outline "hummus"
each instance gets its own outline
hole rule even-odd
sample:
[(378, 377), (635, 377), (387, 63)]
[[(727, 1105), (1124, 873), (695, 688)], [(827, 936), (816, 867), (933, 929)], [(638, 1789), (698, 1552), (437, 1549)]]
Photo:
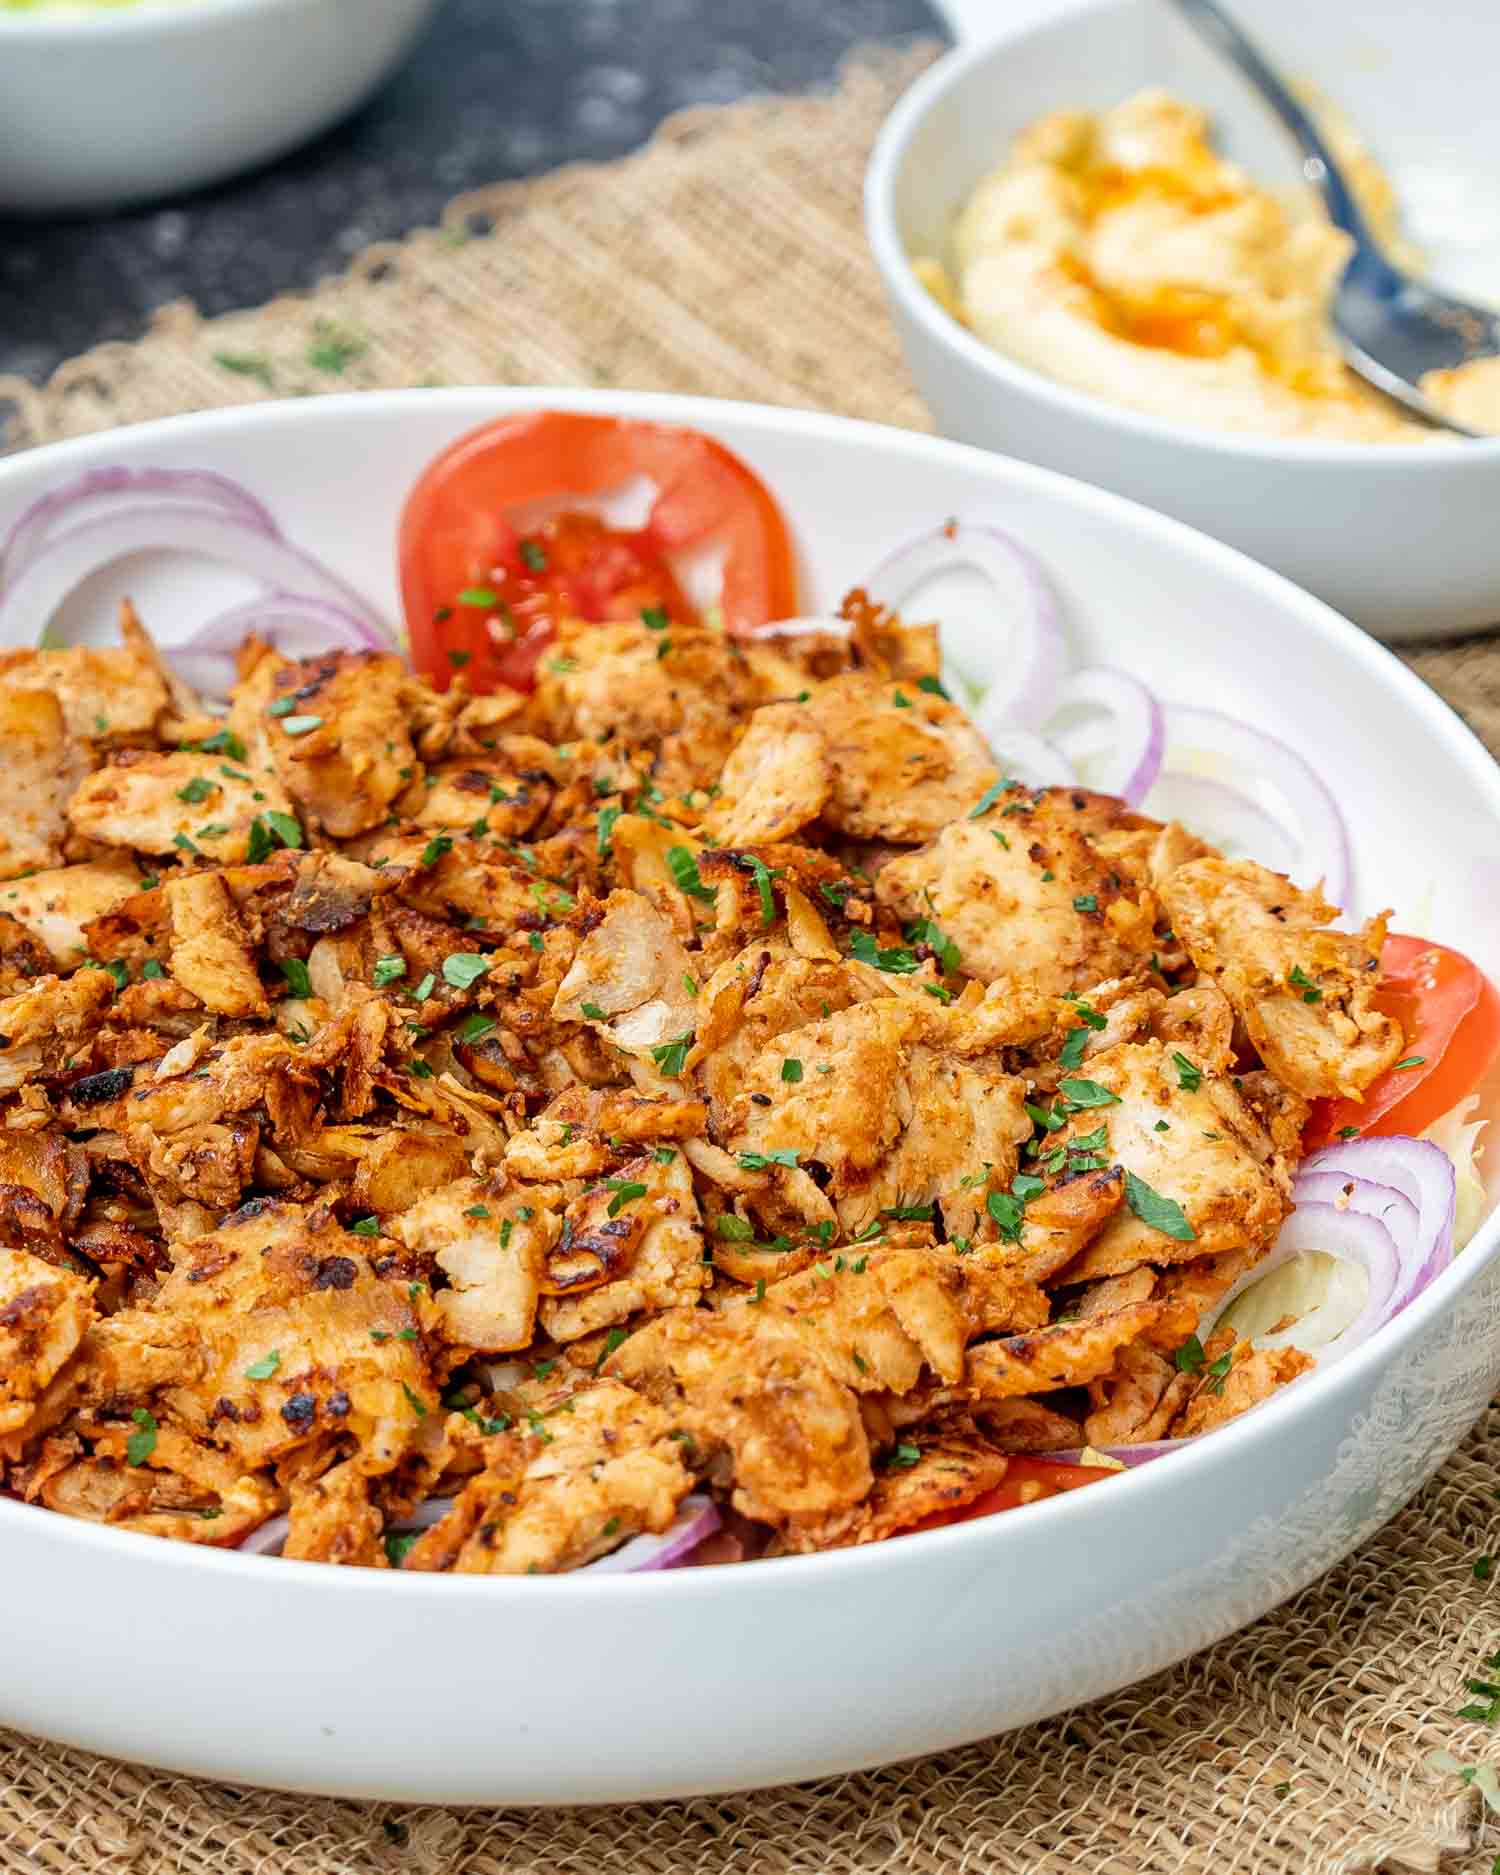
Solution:
[[(1211, 149), (1207, 115), (1161, 90), (1149, 90), (1103, 112), (1063, 111), (1042, 119), (1017, 138), (1008, 161), (976, 188), (955, 225), (953, 270), (919, 261), (918, 274), (938, 299), (998, 351), (1062, 383), (1134, 410), (1201, 427), (1272, 437), (1375, 442), (1421, 442), (1437, 434), (1407, 418), (1344, 367), (1329, 320), (1330, 304), (1351, 247), (1310, 198), (1287, 200), (1257, 185)], [(1462, 422), (1500, 431), (1500, 359), (1430, 375), (1423, 388)], [(1368, 161), (1360, 165), (1365, 188), (1385, 181)]]

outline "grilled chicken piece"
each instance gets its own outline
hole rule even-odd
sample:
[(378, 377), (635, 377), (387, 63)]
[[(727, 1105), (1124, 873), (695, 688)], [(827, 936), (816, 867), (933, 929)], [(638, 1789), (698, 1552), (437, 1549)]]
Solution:
[(566, 1209), (560, 1238), (547, 1254), (540, 1317), (543, 1328), (556, 1341), (566, 1343), (621, 1322), (644, 1309), (657, 1310), (692, 1304), (708, 1284), (710, 1272), (704, 1262), (702, 1225), (689, 1164), (680, 1152), (672, 1152), (665, 1164), (653, 1152), (627, 1161), (602, 1185), (586, 1191)]
[(50, 691), (22, 689), (0, 680), (0, 781), (7, 809), (0, 835), (0, 879), (58, 864), (67, 832), (66, 808), (70, 796), (89, 766), (87, 754), (67, 732), (62, 707)]
[(382, 1541), (382, 1515), (369, 1498), (369, 1477), (354, 1460), (334, 1466), (322, 1476), (294, 1483), (290, 1493), (288, 1534), (282, 1553), (289, 1559), (381, 1568), (388, 1565)]
[(421, 783), (414, 784), (415, 804), (409, 815), (418, 827), (474, 830), (499, 838), (526, 837), (544, 817), (553, 794), (544, 772), (520, 778), (506, 763), (490, 760), (447, 763), (429, 770)]
[(807, 1354), (807, 1344), (792, 1326), (758, 1319), (753, 1308), (720, 1312), (679, 1310), (662, 1314), (626, 1341), (605, 1369), (665, 1405), (671, 1426), (690, 1434), (701, 1455), (727, 1454), (735, 1472), (734, 1506), (746, 1516), (778, 1525), (793, 1516), (846, 1510), (866, 1496), (873, 1480), (868, 1439), (855, 1394)]
[(66, 1258), (69, 1237), (81, 1214), (88, 1185), (88, 1166), (84, 1150), (55, 1131), (28, 1131), (0, 1127), (0, 1243), (60, 1263)]
[(966, 1344), (978, 1333), (1039, 1327), (1047, 1321), (1048, 1303), (1042, 1293), (1001, 1260), (979, 1255), (961, 1259), (944, 1247), (898, 1243), (822, 1259), (812, 1267), (771, 1285), (760, 1299), (727, 1303), (725, 1314), (755, 1310), (754, 1322), (791, 1326), (827, 1370), (854, 1392), (909, 1393), (927, 1368), (950, 1385), (962, 1380)]
[[(1126, 1271), (1141, 1263), (1169, 1264), (1243, 1247), (1262, 1248), (1272, 1242), (1291, 1208), (1291, 1167), (1228, 1077), (1210, 1075), (1182, 1052), (1151, 1041), (1119, 1046), (1089, 1061), (1088, 1084), (1116, 1097), (1111, 1104), (1087, 1106), (1048, 1140), (1054, 1150), (1104, 1131), (1104, 1140), (1088, 1154), (1125, 1169), (1127, 1208), (1116, 1212), (1064, 1273), (1065, 1280), (1079, 1282)], [(1164, 1213), (1153, 1204), (1153, 1197), (1170, 1201)], [(1079, 1085), (1064, 1079), (1062, 1090)]]
[(1145, 1345), (1120, 1348), (1112, 1371), (1089, 1384), (1092, 1409), (1084, 1422), (1084, 1440), (1094, 1447), (1146, 1443), (1166, 1437), (1172, 1422), (1193, 1392), (1195, 1381), (1164, 1354)]
[(403, 1561), (406, 1569), (498, 1574), (548, 1573), (581, 1567), (637, 1534), (665, 1532), (692, 1484), (667, 1414), (632, 1389), (605, 1380), (563, 1397), (555, 1408), (534, 1415), (530, 1434), (504, 1433), (485, 1442), (486, 1469), (463, 1488), (448, 1516), (421, 1536)]
[[(1275, 1392), (1315, 1366), (1311, 1357), (1293, 1348), (1255, 1350), (1249, 1342), (1239, 1342), (1233, 1349), (1227, 1374), (1219, 1375), (1207, 1371), (1215, 1362), (1208, 1361), (1188, 1402), (1170, 1428), (1172, 1437), (1190, 1437), (1213, 1429), (1270, 1398)], [(1215, 1344), (1211, 1341), (1204, 1351), (1206, 1356), (1213, 1355)]]
[(80, 1344), (93, 1316), (92, 1285), (81, 1277), (19, 1249), (0, 1249), (0, 1435), (16, 1435), (26, 1426), (36, 1402)]
[(109, 913), (141, 890), (140, 872), (132, 862), (122, 857), (46, 869), (0, 887), (0, 909), (23, 925), (45, 947), (58, 967), (71, 970), (89, 948), (84, 927)]
[(466, 1176), (424, 1197), (389, 1222), (389, 1234), (417, 1254), (431, 1255), (450, 1283), (433, 1297), (447, 1338), (456, 1345), (494, 1354), (527, 1347), (532, 1340), (545, 1258), (560, 1230), (559, 1219), (535, 1191), (511, 1191), (498, 1196), (490, 1183)]
[(949, 1419), (927, 1431), (919, 1427), (907, 1433), (876, 1475), (869, 1497), (851, 1509), (828, 1516), (792, 1520), (781, 1534), (780, 1549), (790, 1553), (807, 1553), (874, 1542), (920, 1525), (924, 1519), (960, 1510), (1003, 1482), (1009, 1461), (984, 1430), (971, 1421)]
[(406, 706), (413, 684), (401, 660), (391, 653), (342, 651), (293, 662), (265, 656), (236, 693), (229, 721), (257, 762), (263, 751), (304, 818), (334, 837), (345, 840), (380, 826), (414, 774), (416, 763)]
[(1380, 985), (1379, 956), (1385, 933), (1384, 917), (1369, 921), (1357, 936), (1325, 929), (1339, 913), (1317, 891), (1303, 892), (1284, 877), (1252, 862), (1199, 859), (1175, 871), (1163, 892), (1176, 933), (1197, 967), (1215, 980), (1235, 1010), (1263, 1063), (1284, 1085), (1309, 1098), (1359, 1095), (1400, 1057), (1406, 1041), (1399, 1023), (1376, 1007), (1373, 998)]
[(128, 750), (85, 778), (72, 795), (67, 816), (75, 834), (103, 845), (162, 855), (184, 850), (225, 865), (243, 862), (249, 850), (252, 824), (267, 812), (288, 812), (292, 803), (270, 777), (252, 778), (248, 772), (213, 755), (189, 752), (155, 753)]
[(169, 880), (162, 889), (171, 920), (171, 971), (177, 983), (198, 998), (207, 1009), (226, 1016), (268, 1016), (269, 1006), (240, 920), (220, 874), (190, 873)]
[(203, 1122), (162, 1137), (145, 1125), (126, 1128), (126, 1146), (153, 1196), (170, 1204), (189, 1200), (221, 1213), (234, 1209), (253, 1180), (261, 1130), (253, 1120), (239, 1118), (225, 1122)]
[(1125, 1201), (1126, 1189), (1123, 1170), (1116, 1165), (1068, 1177), (1039, 1194), (1026, 1205), (1019, 1235), (1024, 1271), (1032, 1281), (1044, 1283), (1057, 1276), (1097, 1236), (1106, 1223), (1118, 1213)]
[(715, 1120), (730, 1150), (778, 1164), (771, 1154), (793, 1154), (792, 1165), (824, 1167), (829, 1177), (818, 1180), (832, 1201), (845, 1234), (855, 1236), (886, 1212), (939, 1205), (950, 1235), (973, 1235), (988, 1178), (1007, 1185), (1016, 1170), (1018, 1149), (1033, 1129), (1025, 1110), (1027, 1084), (984, 1058), (966, 1060), (944, 1044), (958, 1035), (936, 1006), (925, 1010), (912, 998), (892, 995), (863, 1002), (800, 1028), (783, 1032), (743, 1065), (734, 1096), (715, 1105)]
[(1110, 1372), (1121, 1349), (1143, 1340), (1162, 1349), (1178, 1345), (1193, 1329), (1197, 1315), (1187, 1302), (1142, 1302), (1087, 1319), (1055, 1325), (1028, 1335), (980, 1343), (969, 1351), (961, 1397), (983, 1403), (1089, 1383)]
[(45, 948), (24, 924), (0, 910), (0, 996), (8, 995), (26, 987), (29, 982), (40, 976), (50, 974), (53, 960)]
[(666, 796), (682, 795), (715, 782), (737, 735), (740, 718), (763, 699), (740, 645), (719, 631), (674, 625), (666, 635), (636, 623), (612, 623), (563, 634), (563, 670), (542, 669), (536, 707), (549, 721), (556, 742), (620, 740), (624, 744), (656, 751), (651, 780)]
[(1155, 902), (1149, 892), (1135, 892), (1096, 852), (1085, 832), (1092, 797), (1079, 790), (1050, 789), (1031, 794), (1012, 782), (978, 817), (967, 811), (947, 824), (928, 847), (885, 864), (876, 878), (876, 898), (905, 920), (934, 920), (958, 949), (961, 971), (987, 984), (1022, 971), (1044, 992), (1076, 991), (1134, 971), (1154, 951)]
[(768, 705), (755, 712), (719, 776), (720, 793), (703, 821), (704, 830), (720, 844), (789, 840), (818, 815), (829, 796), (832, 779), (823, 733), (809, 724), (797, 725), (798, 705)]
[(826, 824), (852, 837), (908, 843), (929, 839), (974, 808), (999, 775), (985, 741), (963, 710), (946, 699), (910, 685), (856, 671), (819, 685), (805, 705), (787, 707), (787, 731), (811, 727), (821, 736), (832, 788), (821, 814)]
[(125, 645), (103, 649), (82, 646), (51, 650), (0, 650), (0, 693), (51, 693), (59, 703), (70, 739), (81, 744), (139, 740), (152, 735), (169, 704), (168, 687), (148, 641), (130, 612), (124, 631)]
[(115, 984), (104, 971), (80, 970), (68, 978), (45, 976), (0, 1002), (0, 1093), (18, 1089), (33, 1076), (57, 1071), (78, 1049), (84, 1037), (94, 1029), (113, 997)]
[(666, 921), (640, 893), (616, 890), (605, 903), (603, 917), (584, 938), (552, 1004), (552, 1014), (560, 1019), (590, 1022), (602, 1036), (627, 1053), (647, 1057), (667, 1043), (691, 1038), (697, 1019), (696, 1001), (687, 986), (693, 964)]

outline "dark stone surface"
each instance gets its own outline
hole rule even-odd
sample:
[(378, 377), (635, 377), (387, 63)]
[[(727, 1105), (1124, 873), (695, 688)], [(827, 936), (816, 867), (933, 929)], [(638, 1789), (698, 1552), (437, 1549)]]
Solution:
[(806, 90), (828, 82), (849, 47), (941, 30), (925, 0), (447, 0), (411, 60), (368, 106), (312, 145), (245, 177), (169, 204), (107, 217), (39, 222), (0, 218), (0, 368), (41, 380), (62, 360), (102, 340), (135, 337), (156, 307), (189, 296), (208, 314), (249, 306), (337, 271), (364, 246), (434, 222), (452, 195), (482, 183), (540, 173), (569, 160), (613, 158), (641, 144), (665, 115), (688, 106), (725, 103), (757, 92)]

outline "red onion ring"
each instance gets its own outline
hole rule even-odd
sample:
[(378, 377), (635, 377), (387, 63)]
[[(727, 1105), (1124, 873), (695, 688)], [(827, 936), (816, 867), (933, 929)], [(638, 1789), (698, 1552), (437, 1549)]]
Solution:
[(974, 720), (990, 745), (992, 754), (1006, 776), (1019, 780), (1031, 788), (1074, 786), (1076, 777), (1070, 764), (1063, 755), (1042, 737), (1013, 725), (1003, 723), (988, 728), (976, 714)]
[(235, 680), (237, 653), (247, 637), (257, 635), (288, 657), (299, 658), (347, 645), (357, 649), (389, 650), (389, 643), (353, 612), (322, 599), (280, 592), (247, 601), (213, 618), (162, 650), (177, 674), (201, 694), (226, 699)]
[(709, 1497), (694, 1493), (683, 1500), (674, 1521), (662, 1535), (639, 1535), (575, 1573), (642, 1573), (676, 1567), (703, 1541), (720, 1528), (720, 1512)]
[(1309, 1156), (1300, 1168), (1294, 1196), (1304, 1180), (1330, 1171), (1346, 1182), (1393, 1189), (1415, 1207), (1419, 1219), (1412, 1235), (1400, 1224), (1392, 1223), (1403, 1267), (1403, 1283), (1389, 1310), (1393, 1315), (1417, 1296), (1452, 1260), (1456, 1202), (1456, 1173), (1446, 1153), (1432, 1142), (1404, 1136), (1391, 1136), (1338, 1141)]
[(1348, 906), (1352, 881), (1352, 864), (1347, 828), (1328, 788), (1302, 756), (1274, 736), (1218, 711), (1171, 703), (1163, 706), (1167, 745), (1163, 771), (1178, 772), (1180, 753), (1185, 746), (1228, 761), (1239, 774), (1270, 787), (1283, 805), (1296, 834), (1297, 850), (1294, 866), (1304, 883), (1322, 879), (1325, 894), (1339, 907)]
[(279, 1555), (289, 1533), (289, 1517), (285, 1512), (272, 1517), (254, 1529), (234, 1547), (239, 1554)]
[(923, 582), (945, 571), (968, 567), (981, 574), (997, 591), (996, 629), (1005, 635), (997, 666), (1007, 674), (986, 693), (992, 719), (1035, 729), (1050, 714), (1064, 659), (1058, 610), (1044, 568), (1028, 550), (1002, 530), (988, 525), (951, 521), (902, 546), (883, 560), (863, 584), (872, 602), (898, 612)]
[(174, 500), (237, 520), (272, 539), (280, 539), (280, 531), (268, 510), (248, 491), (225, 476), (206, 470), (140, 469), (117, 465), (89, 471), (34, 500), (21, 514), (0, 546), (0, 594), (19, 577), (55, 531), (55, 524), (81, 506), (108, 496), (170, 495)]
[(350, 613), (384, 645), (391, 641), (362, 595), (309, 555), (242, 522), (206, 513), (201, 507), (166, 503), (124, 508), (56, 535), (41, 548), (0, 600), (0, 645), (34, 645), (63, 601), (90, 575), (118, 560), (146, 550), (172, 548), (228, 563), (279, 591), (296, 591), (325, 601)]
[[(1145, 684), (1121, 671), (1101, 666), (1076, 672), (1063, 681), (1046, 728), (1047, 741), (1068, 761), (1083, 784), (1099, 792), (1116, 796), (1134, 808), (1140, 804), (1160, 771), (1165, 740), (1163, 715), (1160, 705)], [(1099, 712), (1107, 734), (1101, 742)], [(1058, 722), (1070, 712), (1075, 720)]]
[(1287, 873), (1297, 864), (1297, 840), (1275, 819), (1237, 789), (1216, 780), (1194, 774), (1159, 772), (1143, 803), (1144, 810), (1158, 820), (1175, 821), (1234, 858), (1251, 858), (1277, 872)]

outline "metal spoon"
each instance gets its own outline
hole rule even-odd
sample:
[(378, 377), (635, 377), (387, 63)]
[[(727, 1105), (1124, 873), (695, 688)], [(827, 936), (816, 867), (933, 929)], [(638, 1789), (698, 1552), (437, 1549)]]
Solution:
[(1213, 0), (1171, 0), (1181, 15), (1249, 80), (1287, 128), (1300, 149), (1304, 177), (1320, 190), (1331, 221), (1351, 237), (1355, 248), (1334, 299), (1331, 319), (1346, 362), (1359, 376), (1424, 423), (1468, 436), (1480, 434), (1437, 409), (1417, 387), (1424, 372), (1448, 369), (1500, 351), (1500, 314), (1435, 290), (1394, 265), (1380, 249), (1337, 162), (1312, 119), (1246, 34)]

